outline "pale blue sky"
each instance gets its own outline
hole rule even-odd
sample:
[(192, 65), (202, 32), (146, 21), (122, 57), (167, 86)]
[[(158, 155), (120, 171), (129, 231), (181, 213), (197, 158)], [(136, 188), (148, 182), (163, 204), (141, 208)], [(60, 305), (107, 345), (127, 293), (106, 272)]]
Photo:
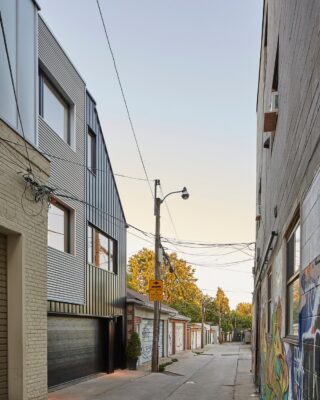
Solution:
[[(103, 13), (143, 155), (150, 177), (160, 179), (166, 192), (187, 186), (190, 193), (190, 199), (184, 203), (178, 196), (170, 198), (168, 202), (180, 238), (216, 242), (235, 242), (254, 241), (255, 193), (255, 151), (256, 119), (255, 108), (258, 74), (262, 11), (262, 0), (163, 0), (159, 1), (145, 0), (99, 0)], [(114, 172), (143, 177), (143, 173), (120, 94), (95, 0), (40, 0), (42, 15), (86, 82), (89, 90), (96, 100)], [(128, 222), (148, 231), (154, 231), (154, 223), (152, 199), (146, 183), (118, 178), (117, 182)], [(250, 274), (198, 267), (199, 286), (213, 295), (218, 285), (227, 291), (232, 305), (240, 301), (251, 301), (252, 280)], [(227, 257), (200, 257), (184, 256), (191, 261), (212, 265), (249, 257), (236, 253)], [(175, 236), (164, 206), (162, 208), (162, 235), (171, 237)], [(128, 235), (128, 255), (148, 244)], [(250, 271), (253, 263), (234, 266), (234, 270)]]

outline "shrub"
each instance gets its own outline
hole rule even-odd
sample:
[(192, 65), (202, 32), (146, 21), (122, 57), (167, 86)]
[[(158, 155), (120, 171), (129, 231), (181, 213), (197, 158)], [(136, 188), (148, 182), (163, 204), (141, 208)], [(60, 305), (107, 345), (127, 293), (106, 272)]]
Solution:
[(133, 359), (137, 359), (141, 354), (141, 342), (138, 333), (134, 332), (132, 332), (132, 333), (129, 340), (128, 341), (126, 352), (128, 358)]

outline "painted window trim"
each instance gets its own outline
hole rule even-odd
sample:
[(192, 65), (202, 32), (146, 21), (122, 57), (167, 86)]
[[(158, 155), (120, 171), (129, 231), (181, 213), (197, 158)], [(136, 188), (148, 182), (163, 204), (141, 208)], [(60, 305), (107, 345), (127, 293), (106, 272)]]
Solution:
[[(118, 275), (118, 260), (119, 256), (118, 251), (118, 241), (92, 224), (88, 222), (87, 227), (86, 236), (87, 234), (87, 242), (86, 255), (87, 253), (86, 259), (88, 264), (94, 267), (114, 275)], [(102, 268), (94, 263), (94, 262), (88, 260), (88, 228), (91, 228), (93, 232), (93, 237), (95, 236), (95, 232), (97, 232), (106, 237), (108, 240), (113, 242), (113, 260), (114, 266), (113, 271), (112, 271), (108, 269)], [(95, 239), (92, 240), (95, 241)]]

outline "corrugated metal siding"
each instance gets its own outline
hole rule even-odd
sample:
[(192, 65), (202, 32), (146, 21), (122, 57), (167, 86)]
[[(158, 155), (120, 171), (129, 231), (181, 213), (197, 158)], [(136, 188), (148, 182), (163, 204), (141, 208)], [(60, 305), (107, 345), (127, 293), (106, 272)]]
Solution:
[(0, 235), (0, 399), (4, 400), (8, 399), (8, 351), (7, 347), (8, 343), (7, 326), (7, 276), (6, 247), (6, 238), (4, 235)]
[[(40, 116), (39, 119), (39, 147), (41, 151), (69, 160), (69, 162), (52, 158), (51, 163), (50, 185), (66, 191), (74, 197), (85, 201), (85, 84), (65, 54), (40, 17), (39, 18), (39, 60), (50, 75), (63, 90), (75, 105), (75, 116), (74, 120), (75, 128), (75, 151), (52, 130)], [(49, 247), (48, 252), (48, 299), (79, 304), (84, 304), (85, 300), (85, 236), (86, 228), (85, 205), (77, 201), (65, 199), (65, 204), (74, 210), (75, 223), (74, 224), (75, 232), (74, 254), (69, 254), (58, 251)]]
[(51, 301), (48, 304), (48, 311), (51, 312), (98, 316), (102, 317), (125, 315), (126, 283), (126, 223), (115, 181), (103, 136), (94, 102), (88, 94), (86, 100), (86, 119), (88, 125), (96, 135), (97, 156), (96, 165), (97, 171), (95, 176), (88, 170), (86, 170), (86, 202), (92, 205), (87, 207), (87, 218), (90, 223), (117, 240), (118, 250), (118, 269), (117, 274), (110, 273), (90, 265), (86, 266), (86, 304), (82, 306)]

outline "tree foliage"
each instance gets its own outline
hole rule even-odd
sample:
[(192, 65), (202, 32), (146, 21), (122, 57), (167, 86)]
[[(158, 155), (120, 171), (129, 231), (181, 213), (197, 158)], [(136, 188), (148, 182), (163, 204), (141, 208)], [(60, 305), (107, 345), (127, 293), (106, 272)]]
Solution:
[[(185, 315), (190, 317), (193, 321), (197, 321), (201, 320), (201, 303), (202, 295), (201, 290), (196, 286), (195, 270), (182, 259), (179, 259), (175, 253), (169, 255), (170, 262), (175, 272), (174, 274), (170, 272), (168, 267), (164, 265), (161, 266), (161, 274), (164, 281), (164, 302), (173, 307)], [(145, 248), (129, 258), (128, 283), (129, 287), (143, 294), (148, 294), (149, 279), (154, 279), (154, 268), (155, 256), (153, 251)]]
[(252, 305), (253, 304), (249, 303), (241, 302), (243, 303), (239, 303), (236, 308), (236, 312), (241, 315), (253, 316), (252, 315)]

